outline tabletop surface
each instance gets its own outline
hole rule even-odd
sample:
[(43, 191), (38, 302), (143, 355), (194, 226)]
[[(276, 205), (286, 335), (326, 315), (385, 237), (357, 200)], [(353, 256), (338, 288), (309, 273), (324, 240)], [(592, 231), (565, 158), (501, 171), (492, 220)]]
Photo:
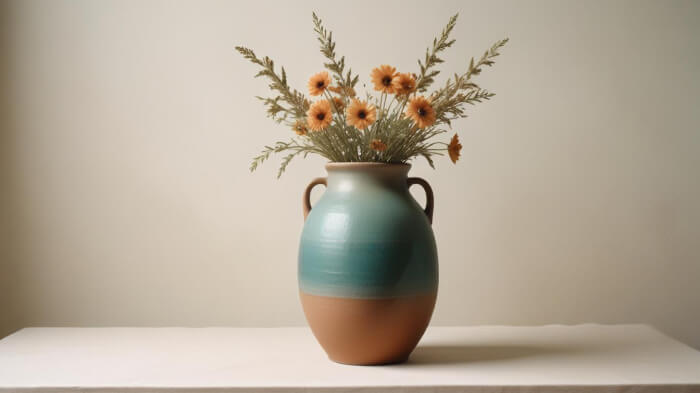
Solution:
[(475, 327), (430, 327), (407, 363), (387, 366), (349, 366), (330, 362), (307, 328), (26, 328), (0, 340), (0, 391), (42, 392), (96, 391), (103, 392), (163, 392), (167, 391), (208, 392), (441, 392), (700, 392), (700, 352), (668, 337), (646, 325), (601, 325), (588, 324), (572, 326), (552, 325), (536, 327), (481, 326)]

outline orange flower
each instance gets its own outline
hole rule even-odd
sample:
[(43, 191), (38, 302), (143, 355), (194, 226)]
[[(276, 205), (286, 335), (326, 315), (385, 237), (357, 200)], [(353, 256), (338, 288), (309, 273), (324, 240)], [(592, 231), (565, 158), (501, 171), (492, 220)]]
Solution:
[(374, 89), (386, 93), (393, 94), (394, 92), (393, 81), (396, 75), (396, 68), (388, 65), (382, 65), (377, 68), (373, 69), (371, 75), (372, 81), (374, 84)]
[(328, 89), (329, 90), (337, 94), (343, 94), (350, 97), (355, 97), (356, 93), (354, 89), (351, 87), (345, 87), (345, 88), (338, 86), (329, 86)]
[(320, 131), (326, 128), (331, 124), (332, 120), (331, 105), (328, 100), (321, 100), (312, 104), (307, 113), (307, 117), (306, 121), (310, 129), (314, 131)]
[(292, 128), (297, 133), (295, 134), (300, 135), (302, 136), (307, 134), (308, 130), (307, 126), (305, 121), (301, 120), (297, 120)]
[(363, 130), (376, 121), (376, 108), (365, 101), (361, 101), (354, 98), (347, 111), (347, 117), (346, 121), (348, 125), (353, 126), (360, 130)]
[(339, 112), (343, 110), (345, 107), (345, 101), (342, 99), (338, 97), (333, 97), (332, 100), (333, 101), (329, 100), (333, 109)]
[(370, 143), (370, 148), (377, 151), (384, 151), (387, 149), (387, 145), (385, 143), (378, 139), (373, 139)]
[(430, 126), (436, 122), (436, 114), (429, 100), (422, 96), (418, 96), (410, 100), (408, 107), (405, 113), (406, 115), (415, 121), (416, 125), (420, 128), (425, 128)]
[(313, 96), (317, 96), (322, 94), (326, 88), (330, 86), (331, 82), (330, 76), (325, 70), (314, 75), (310, 78), (308, 82), (308, 86), (309, 94)]
[(393, 80), (392, 85), (397, 95), (407, 95), (415, 91), (416, 87), (416, 81), (414, 76), (408, 73), (399, 73)]
[(452, 162), (456, 164), (460, 156), (460, 152), (462, 148), (462, 146), (459, 142), (458, 136), (456, 133), (452, 138), (447, 148), (449, 156)]

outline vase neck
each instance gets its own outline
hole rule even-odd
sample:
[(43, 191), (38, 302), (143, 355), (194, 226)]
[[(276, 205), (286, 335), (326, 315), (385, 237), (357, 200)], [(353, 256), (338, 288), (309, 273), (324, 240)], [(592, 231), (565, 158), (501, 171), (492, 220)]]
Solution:
[(411, 166), (407, 164), (358, 163), (331, 163), (325, 166), (328, 172), (328, 189), (341, 191), (356, 189), (359, 185), (385, 187), (403, 190), (407, 189), (407, 176)]

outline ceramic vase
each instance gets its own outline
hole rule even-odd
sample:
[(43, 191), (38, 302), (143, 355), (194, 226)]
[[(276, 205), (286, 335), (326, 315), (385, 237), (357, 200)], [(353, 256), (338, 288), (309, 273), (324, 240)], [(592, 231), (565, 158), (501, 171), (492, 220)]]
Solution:
[[(433, 207), (433, 193), (426, 180), (407, 176), (411, 165), (372, 163), (328, 163), (326, 167), (328, 178), (313, 179), (303, 195), (304, 226), (299, 252), (298, 276), (301, 301), (305, 315), (313, 333), (332, 361), (346, 364), (365, 365), (405, 362), (428, 326), (435, 304), (438, 286), (438, 261), (435, 240), (431, 226)], [(426, 207), (422, 208), (410, 194), (409, 187), (414, 184), (422, 185), (426, 193)], [(326, 185), (326, 190), (318, 202), (311, 208), (309, 195), (313, 187), (320, 184)]]

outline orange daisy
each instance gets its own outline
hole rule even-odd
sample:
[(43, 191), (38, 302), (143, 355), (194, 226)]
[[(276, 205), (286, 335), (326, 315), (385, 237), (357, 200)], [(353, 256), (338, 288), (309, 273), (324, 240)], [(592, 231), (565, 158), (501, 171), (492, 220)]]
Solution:
[(373, 139), (370, 143), (370, 148), (377, 151), (384, 151), (387, 149), (387, 145), (385, 143), (378, 139)]
[(416, 125), (420, 128), (425, 128), (430, 126), (436, 122), (436, 114), (429, 100), (422, 96), (418, 96), (410, 100), (408, 107), (405, 113), (406, 115), (415, 121)]
[(333, 97), (332, 100), (333, 101), (329, 100), (333, 109), (339, 112), (343, 110), (345, 107), (345, 101), (342, 99), (338, 97)]
[(407, 95), (415, 91), (416, 87), (416, 79), (412, 74), (408, 73), (398, 73), (396, 77), (393, 80), (392, 85), (397, 95)]
[(455, 134), (452, 138), (447, 148), (449, 156), (452, 162), (456, 164), (460, 156), (460, 152), (463, 146), (459, 143), (459, 139), (457, 134)]
[(320, 131), (326, 128), (331, 124), (332, 120), (331, 105), (328, 100), (321, 100), (312, 104), (307, 113), (307, 117), (306, 121), (310, 129), (314, 131)]
[(352, 103), (347, 110), (347, 117), (346, 121), (348, 125), (353, 126), (360, 130), (367, 128), (370, 125), (376, 121), (376, 109), (373, 105), (369, 105), (366, 101), (361, 101), (357, 99), (353, 99)]
[(322, 94), (331, 84), (331, 80), (329, 74), (325, 70), (314, 75), (310, 78), (308, 82), (308, 86), (309, 94), (313, 96), (317, 96)]
[(292, 128), (294, 128), (293, 129), (297, 135), (301, 135), (302, 136), (307, 134), (308, 133), (308, 129), (305, 121), (303, 120), (297, 120)]
[(386, 93), (393, 94), (395, 90), (393, 86), (393, 81), (396, 76), (396, 68), (388, 65), (382, 65), (377, 68), (373, 68), (371, 75), (372, 81), (374, 84), (374, 89)]

